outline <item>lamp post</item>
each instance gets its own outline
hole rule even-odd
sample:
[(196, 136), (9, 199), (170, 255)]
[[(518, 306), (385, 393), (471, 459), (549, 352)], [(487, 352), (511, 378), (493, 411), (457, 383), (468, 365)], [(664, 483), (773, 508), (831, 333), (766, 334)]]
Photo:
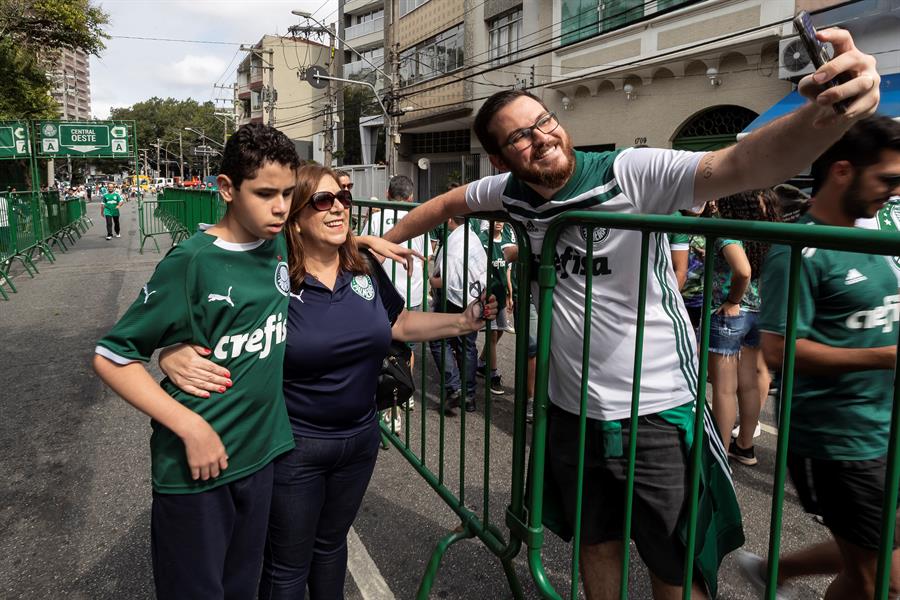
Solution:
[[(197, 134), (201, 137), (201, 142), (206, 141), (214, 144), (218, 146), (224, 150), (224, 145), (217, 142), (207, 137), (202, 129), (198, 130), (191, 127), (184, 127), (184, 130)], [(205, 151), (202, 154), (204, 158), (204, 178), (209, 176), (208, 167), (208, 159), (209, 153)]]

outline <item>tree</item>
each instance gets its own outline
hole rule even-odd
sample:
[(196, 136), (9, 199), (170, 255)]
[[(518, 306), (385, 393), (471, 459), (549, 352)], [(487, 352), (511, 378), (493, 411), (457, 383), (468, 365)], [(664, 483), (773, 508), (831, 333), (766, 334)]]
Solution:
[(56, 59), (56, 53), (63, 49), (79, 50), (96, 55), (105, 48), (103, 40), (109, 37), (103, 30), (108, 21), (108, 15), (99, 8), (91, 5), (90, 0), (0, 0), (0, 119), (25, 118), (52, 118), (58, 115), (56, 106), (49, 94), (53, 85), (46, 68)]
[[(343, 91), (343, 164), (362, 164), (362, 153), (359, 126), (360, 117), (378, 115), (382, 114), (381, 110), (369, 87), (360, 85), (344, 84)], [(383, 128), (379, 130), (374, 161), (384, 160), (384, 132)], [(374, 82), (376, 74), (372, 72), (356, 78)]]

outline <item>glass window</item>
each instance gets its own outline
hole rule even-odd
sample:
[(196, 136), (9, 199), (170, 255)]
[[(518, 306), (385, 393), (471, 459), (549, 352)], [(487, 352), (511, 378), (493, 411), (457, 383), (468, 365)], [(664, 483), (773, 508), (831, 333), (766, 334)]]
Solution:
[(464, 66), (464, 25), (460, 24), (401, 52), (400, 57), (400, 74), (403, 84), (408, 85), (430, 78), (443, 75)]
[(507, 61), (515, 58), (519, 48), (519, 41), (521, 36), (522, 10), (518, 9), (489, 21), (489, 40), (490, 58), (493, 64), (499, 64), (502, 60)]
[(399, 12), (401, 17), (427, 2), (429, 0), (400, 0), (400, 8)]

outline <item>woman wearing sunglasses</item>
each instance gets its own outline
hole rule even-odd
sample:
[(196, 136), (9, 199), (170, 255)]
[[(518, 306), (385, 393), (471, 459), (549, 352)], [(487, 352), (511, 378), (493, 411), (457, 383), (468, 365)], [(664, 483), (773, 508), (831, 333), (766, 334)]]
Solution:
[[(354, 520), (373, 471), (380, 443), (374, 398), (381, 365), (392, 340), (414, 342), (463, 335), (481, 328), (483, 320), (496, 316), (497, 304), (493, 296), (482, 309), (479, 301), (471, 303), (462, 314), (410, 312), (384, 272), (364, 260), (348, 224), (352, 193), (340, 187), (333, 171), (319, 165), (302, 166), (286, 226), (291, 284), (284, 369), (284, 394), (297, 448), (275, 460), (275, 480), (259, 599), (304, 598), (307, 587), (312, 600), (332, 600), (343, 597), (347, 558), (346, 536)], [(224, 386), (226, 372), (186, 347), (161, 358), (161, 365), (172, 380), (187, 391)]]

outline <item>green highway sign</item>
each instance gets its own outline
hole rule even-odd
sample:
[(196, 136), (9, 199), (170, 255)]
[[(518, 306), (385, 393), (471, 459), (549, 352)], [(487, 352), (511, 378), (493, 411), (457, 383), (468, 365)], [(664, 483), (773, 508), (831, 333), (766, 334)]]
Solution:
[(35, 143), (37, 156), (48, 158), (63, 156), (101, 157), (112, 158), (126, 158), (134, 154), (134, 127), (132, 122), (104, 121), (78, 122), (60, 121), (41, 121), (35, 123)]
[(0, 121), (0, 160), (5, 159), (10, 159), (27, 158), (30, 154), (30, 142), (27, 122), (17, 121)]

